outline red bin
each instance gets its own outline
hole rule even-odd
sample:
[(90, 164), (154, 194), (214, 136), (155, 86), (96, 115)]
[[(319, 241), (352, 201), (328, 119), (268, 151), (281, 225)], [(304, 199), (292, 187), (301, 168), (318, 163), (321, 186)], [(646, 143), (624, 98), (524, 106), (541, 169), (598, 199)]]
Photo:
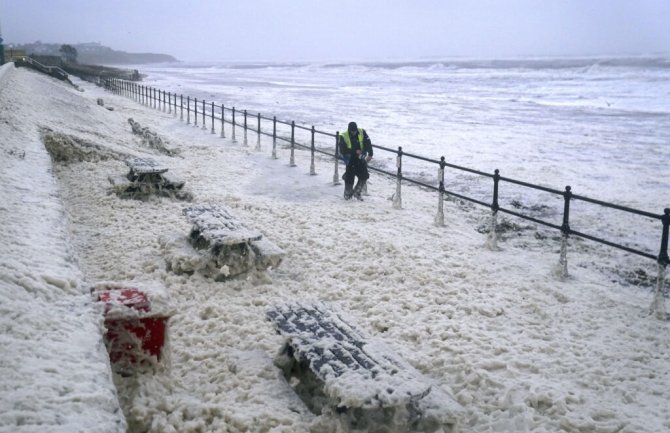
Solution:
[(98, 292), (98, 301), (103, 302), (105, 306), (104, 310), (106, 331), (105, 342), (113, 367), (129, 367), (148, 364), (152, 365), (161, 359), (161, 353), (165, 343), (168, 315), (152, 314), (151, 302), (145, 293), (136, 288), (113, 288)]

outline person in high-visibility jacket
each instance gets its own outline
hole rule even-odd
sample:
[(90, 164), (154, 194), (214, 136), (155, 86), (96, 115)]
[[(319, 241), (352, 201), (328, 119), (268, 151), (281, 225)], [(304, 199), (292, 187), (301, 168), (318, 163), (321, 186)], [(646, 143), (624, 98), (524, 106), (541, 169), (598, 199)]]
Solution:
[[(346, 132), (340, 134), (338, 143), (340, 154), (346, 165), (346, 169), (343, 178), (345, 182), (344, 197), (348, 201), (352, 196), (362, 201), (361, 192), (365, 185), (369, 176), (367, 164), (373, 157), (373, 150), (371, 141), (365, 130), (358, 127), (355, 122), (350, 122)], [(358, 179), (354, 188), (354, 182), (355, 178), (359, 178)]]

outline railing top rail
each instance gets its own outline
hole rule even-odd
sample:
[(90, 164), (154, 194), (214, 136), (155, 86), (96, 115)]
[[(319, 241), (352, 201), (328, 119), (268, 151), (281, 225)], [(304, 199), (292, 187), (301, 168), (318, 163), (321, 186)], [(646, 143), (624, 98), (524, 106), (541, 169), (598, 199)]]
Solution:
[(651, 218), (660, 220), (662, 219), (662, 215), (649, 212), (624, 206), (595, 199), (580, 195), (572, 194), (571, 198), (574, 200), (579, 200), (583, 201), (588, 202), (602, 206), (627, 212)]
[(438, 164), (441, 162), (440, 161), (429, 158), (414, 154), (410, 153), (407, 153), (403, 151), (403, 156), (405, 156), (421, 160), (432, 163)]
[(563, 191), (551, 188), (533, 184), (526, 182), (510, 178), (502, 176), (500, 175), (499, 180), (527, 187), (534, 189), (540, 190), (551, 193), (561, 195), (563, 194)]
[(332, 137), (333, 138), (337, 137), (338, 136), (334, 133), (331, 133), (323, 131), (316, 129), (315, 130), (316, 133)]

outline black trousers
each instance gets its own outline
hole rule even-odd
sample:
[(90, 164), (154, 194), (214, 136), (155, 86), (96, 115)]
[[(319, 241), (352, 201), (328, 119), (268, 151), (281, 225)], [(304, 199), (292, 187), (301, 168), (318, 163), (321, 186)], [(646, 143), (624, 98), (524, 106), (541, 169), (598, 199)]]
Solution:
[(358, 178), (358, 184), (363, 185), (369, 177), (369, 173), (365, 159), (356, 158), (355, 156), (352, 156), (348, 164), (347, 164), (344, 176), (345, 186), (345, 192), (352, 192), (354, 187), (354, 182), (355, 178)]

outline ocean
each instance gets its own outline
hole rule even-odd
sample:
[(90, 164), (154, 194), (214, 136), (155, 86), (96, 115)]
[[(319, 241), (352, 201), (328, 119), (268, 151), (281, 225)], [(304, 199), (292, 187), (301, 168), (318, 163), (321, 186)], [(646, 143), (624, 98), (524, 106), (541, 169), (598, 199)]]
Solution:
[[(450, 163), (489, 173), (498, 168), (502, 176), (561, 190), (570, 185), (573, 193), (658, 214), (670, 205), (670, 57), (588, 58), (545, 58), (494, 60), (448, 59), (396, 62), (344, 63), (189, 63), (137, 66), (146, 77), (143, 84), (239, 109), (303, 125), (332, 133), (344, 130), (350, 120), (367, 130), (374, 144), (437, 160), (442, 156)], [(660, 236), (659, 221), (641, 221), (626, 214), (582, 203), (571, 213), (577, 228), (596, 236), (608, 231), (620, 237), (628, 224), (649, 226), (628, 243), (657, 253)], [(520, 210), (561, 225), (562, 198), (501, 182), (500, 206)], [(488, 203), (492, 197), (492, 180), (449, 168), (445, 171), (445, 188)], [(403, 175), (437, 185), (437, 165), (404, 157)], [(376, 151), (373, 166), (395, 172), (395, 153)], [(332, 151), (334, 140), (322, 138), (317, 145)], [(307, 132), (297, 139), (309, 143)]]

